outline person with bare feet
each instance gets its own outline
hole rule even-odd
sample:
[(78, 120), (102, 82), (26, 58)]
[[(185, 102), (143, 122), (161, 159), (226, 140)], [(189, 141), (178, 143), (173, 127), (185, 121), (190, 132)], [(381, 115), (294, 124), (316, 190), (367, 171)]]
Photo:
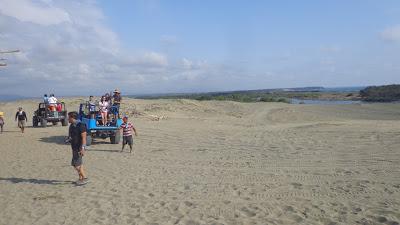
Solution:
[(126, 144), (129, 144), (130, 148), (130, 153), (132, 153), (132, 149), (133, 141), (132, 131), (134, 131), (135, 135), (136, 136), (137, 136), (137, 132), (135, 128), (132, 123), (128, 122), (128, 116), (124, 116), (123, 118), (123, 122), (120, 127), (119, 130), (123, 129), (123, 139), (121, 152), (123, 152), (124, 148)]
[(68, 119), (70, 124), (69, 131), (69, 141), (71, 145), (72, 151), (72, 156), (71, 164), (75, 169), (78, 173), (79, 179), (76, 183), (76, 185), (83, 185), (87, 183), (88, 179), (86, 175), (84, 170), (82, 157), (83, 157), (85, 153), (86, 143), (86, 137), (87, 133), (86, 129), (86, 125), (78, 120), (78, 112), (68, 112)]

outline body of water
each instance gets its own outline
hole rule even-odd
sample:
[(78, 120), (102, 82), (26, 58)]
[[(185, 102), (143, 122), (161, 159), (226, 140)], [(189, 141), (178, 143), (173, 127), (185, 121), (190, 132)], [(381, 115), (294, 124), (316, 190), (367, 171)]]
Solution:
[(323, 105), (335, 105), (352, 104), (359, 104), (363, 102), (361, 101), (341, 100), (309, 100), (295, 99), (291, 99), (290, 103), (293, 104), (306, 104)]

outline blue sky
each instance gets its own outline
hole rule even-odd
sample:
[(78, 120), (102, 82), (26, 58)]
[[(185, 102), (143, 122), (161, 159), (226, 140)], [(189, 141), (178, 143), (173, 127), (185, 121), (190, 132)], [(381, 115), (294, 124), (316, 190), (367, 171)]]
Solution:
[[(0, 11), (0, 49), (21, 48), (22, 52), (17, 55), (8, 56), (8, 66), (0, 69), (0, 94), (18, 86), (18, 80), (32, 80), (33, 90), (20, 90), (26, 95), (55, 91), (64, 94), (76, 94), (101, 93), (103, 89), (119, 87), (126, 93), (136, 94), (145, 93), (216, 91), (309, 86), (352, 86), (400, 83), (400, 1), (343, 1), (247, 1), (207, 0), (199, 1), (123, 0), (119, 1), (93, 0), (82, 1), (50, 0), (0, 0), (3, 7)], [(73, 77), (73, 86), (68, 88), (57, 84), (66, 76)], [(37, 83), (38, 78), (43, 82)]]

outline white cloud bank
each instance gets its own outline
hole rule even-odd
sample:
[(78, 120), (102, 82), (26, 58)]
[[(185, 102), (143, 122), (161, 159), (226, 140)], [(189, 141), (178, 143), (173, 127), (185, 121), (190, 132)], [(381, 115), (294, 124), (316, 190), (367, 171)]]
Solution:
[(0, 12), (1, 14), (15, 18), (22, 22), (29, 22), (37, 24), (46, 26), (59, 24), (63, 22), (71, 22), (69, 15), (66, 11), (51, 5), (51, 1), (44, 1), (34, 2), (27, 0), (2, 0), (1, 2)]
[[(18, 92), (19, 95), (32, 96), (40, 96), (44, 93), (54, 92), (60, 95), (75, 95), (97, 93), (102, 93), (117, 87), (126, 92), (132, 93), (161, 92), (172, 90), (178, 91), (186, 88), (191, 88), (191, 84), (177, 85), (177, 81), (182, 80), (186, 77), (194, 78), (209, 71), (192, 71), (195, 67), (199, 68), (199, 63), (189, 63), (188, 59), (184, 65), (179, 62), (170, 62), (167, 55), (151, 50), (142, 50), (138, 52), (124, 50), (117, 34), (105, 24), (106, 17), (94, 1), (66, 0), (0, 0), (0, 49), (21, 49), (20, 53), (4, 56), (8, 58), (8, 66), (0, 69), (0, 95)], [(162, 36), (160, 42), (171, 42), (176, 40), (176, 36)], [(22, 88), (27, 86), (31, 88)]]

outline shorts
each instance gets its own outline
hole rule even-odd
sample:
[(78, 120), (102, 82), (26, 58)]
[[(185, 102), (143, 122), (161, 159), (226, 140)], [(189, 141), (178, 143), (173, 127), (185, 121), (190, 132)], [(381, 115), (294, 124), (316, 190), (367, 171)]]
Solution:
[(72, 151), (72, 155), (71, 166), (78, 167), (76, 166), (81, 166), (83, 163), (82, 157), (79, 153), (79, 149), (73, 149)]
[(133, 143), (133, 139), (132, 135), (130, 136), (123, 136), (123, 145), (129, 144), (131, 146)]
[(117, 115), (119, 113), (120, 105), (118, 104), (114, 104), (111, 108), (111, 110), (112, 114)]
[(18, 127), (20, 128), (24, 128), (26, 124), (25, 120), (18, 120)]

